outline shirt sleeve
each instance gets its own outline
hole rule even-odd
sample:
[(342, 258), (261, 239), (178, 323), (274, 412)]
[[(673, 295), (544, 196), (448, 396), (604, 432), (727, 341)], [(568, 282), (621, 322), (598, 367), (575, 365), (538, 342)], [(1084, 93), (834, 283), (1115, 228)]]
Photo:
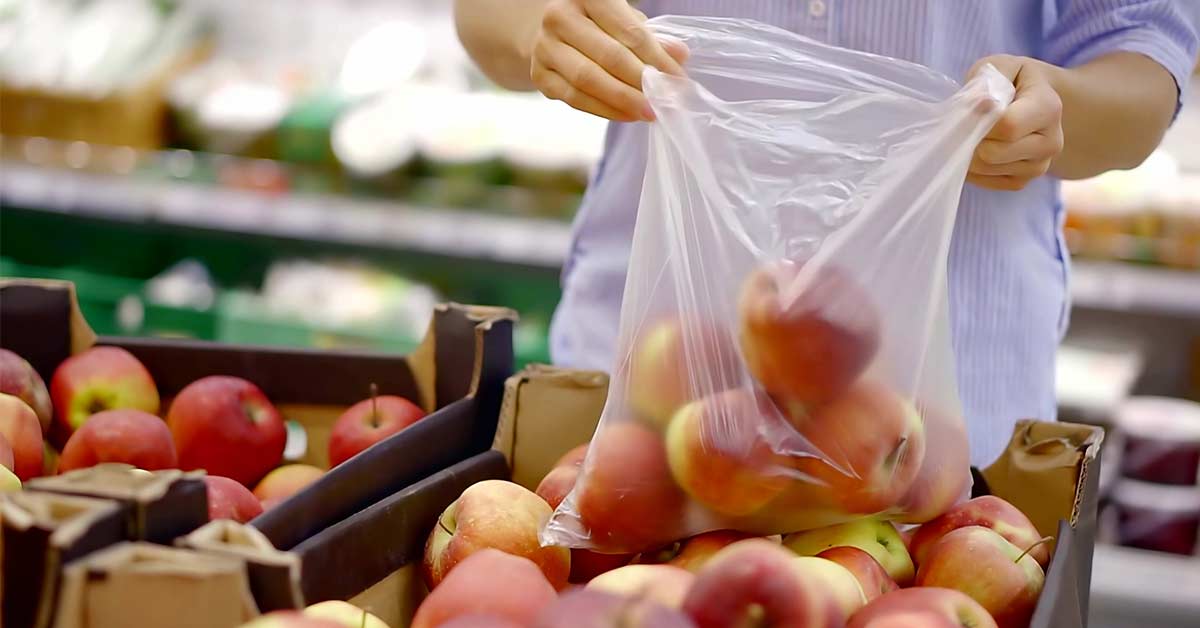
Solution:
[(1185, 12), (1181, 5), (1185, 0), (1057, 0), (1057, 20), (1053, 22), (1047, 32), (1043, 57), (1046, 61), (1065, 67), (1081, 65), (1106, 54), (1121, 51), (1140, 53), (1162, 65), (1175, 79), (1178, 92), (1177, 111), (1182, 105), (1190, 77), (1197, 62), (1199, 17)]

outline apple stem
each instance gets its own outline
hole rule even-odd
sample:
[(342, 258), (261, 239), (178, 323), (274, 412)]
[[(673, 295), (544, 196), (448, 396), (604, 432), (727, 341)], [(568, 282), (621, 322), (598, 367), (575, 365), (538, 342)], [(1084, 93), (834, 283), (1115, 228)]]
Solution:
[(439, 527), (448, 534), (453, 535), (453, 533), (445, 524), (442, 517), (439, 517), (437, 521)]
[(370, 392), (372, 403), (371, 423), (373, 427), (378, 427), (380, 423), (377, 406), (378, 390), (378, 385), (373, 381), (370, 385)]
[(1046, 536), (1041, 539), (1033, 544), (1022, 553), (1013, 563), (1018, 563), (1034, 549), (1049, 542), (1054, 540), (1054, 536)]
[(367, 611), (363, 610), (361, 615), (359, 628), (366, 628), (367, 618)]

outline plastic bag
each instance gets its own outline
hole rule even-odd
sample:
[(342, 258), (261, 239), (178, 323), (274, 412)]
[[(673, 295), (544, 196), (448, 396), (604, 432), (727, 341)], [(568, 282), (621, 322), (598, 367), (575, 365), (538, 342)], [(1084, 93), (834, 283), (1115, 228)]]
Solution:
[(649, 129), (649, 151), (621, 314), (616, 364), (606, 406), (576, 486), (543, 530), (543, 542), (613, 552), (636, 552), (717, 528), (771, 534), (809, 529), (874, 514), (909, 523), (932, 519), (965, 496), (970, 485), (966, 436), (955, 384), (947, 299), (947, 251), (971, 152), (1013, 97), (1013, 85), (991, 67), (964, 87), (929, 69), (911, 63), (825, 45), (752, 21), (669, 16), (649, 22), (657, 35), (682, 40), (691, 51), (684, 78), (647, 70), (642, 85), (658, 119)]

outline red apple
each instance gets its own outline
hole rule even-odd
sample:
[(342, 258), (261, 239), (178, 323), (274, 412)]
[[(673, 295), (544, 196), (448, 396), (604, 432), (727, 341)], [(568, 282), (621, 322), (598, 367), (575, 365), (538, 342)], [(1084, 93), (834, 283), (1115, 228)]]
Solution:
[(302, 464), (287, 464), (274, 469), (263, 478), (254, 489), (253, 493), (267, 508), (285, 500), (321, 478), (325, 472), (321, 469), (312, 465)]
[(589, 443), (584, 443), (573, 448), (559, 458), (554, 465), (554, 468), (568, 466), (577, 468), (582, 466), (587, 454)]
[(0, 433), (12, 448), (13, 462), (12, 470), (19, 479), (24, 481), (41, 475), (43, 471), (44, 453), (41, 425), (34, 410), (18, 397), (12, 395), (0, 393)]
[(626, 372), (627, 400), (633, 411), (650, 425), (665, 429), (679, 408), (703, 396), (732, 388), (742, 383), (741, 364), (729, 330), (706, 320), (668, 318), (649, 326), (636, 338), (634, 351)]
[(309, 617), (298, 611), (289, 610), (287, 611), (275, 611), (262, 615), (250, 622), (243, 624), (238, 628), (345, 628), (343, 624), (325, 618)]
[(844, 567), (854, 575), (862, 588), (868, 602), (899, 588), (897, 584), (875, 558), (868, 553), (856, 547), (838, 546), (819, 552), (816, 557), (832, 561)]
[(933, 519), (968, 497), (972, 479), (970, 471), (969, 446), (964, 422), (958, 417), (924, 407), (922, 413), (926, 443), (924, 459), (913, 482), (900, 502), (895, 520), (901, 523), (918, 524)]
[[(852, 574), (833, 562), (817, 558), (800, 558), (768, 540), (752, 539), (730, 545), (717, 554), (696, 576), (696, 580), (684, 602), (684, 610), (700, 628), (722, 628), (747, 625), (793, 626), (811, 628), (841, 628), (851, 614), (865, 603), (862, 591)], [(758, 625), (750, 623), (757, 612)]]
[(91, 416), (102, 411), (116, 409), (135, 409), (157, 415), (160, 402), (156, 386), (148, 371), (132, 354), (122, 348), (98, 346), (70, 357), (60, 364), (52, 377), (50, 389), (56, 421), (51, 432), (56, 445), (62, 446), (73, 432)]
[(12, 471), (15, 465), (13, 450), (6, 436), (2, 433), (0, 433), (0, 465)]
[(856, 547), (871, 555), (897, 584), (904, 587), (911, 583), (914, 575), (914, 565), (896, 528), (889, 522), (874, 518), (864, 518), (840, 524), (791, 534), (783, 539), (784, 546), (802, 556), (815, 556), (828, 549), (836, 547)]
[(559, 466), (552, 469), (541, 481), (535, 489), (535, 494), (542, 498), (553, 508), (557, 508), (572, 490), (581, 471), (580, 466)]
[(309, 606), (303, 610), (303, 614), (308, 617), (330, 620), (336, 622), (344, 628), (390, 628), (380, 618), (369, 612), (342, 600), (326, 600)]
[(729, 390), (683, 406), (672, 420), (666, 435), (669, 464), (676, 481), (692, 497), (717, 513), (732, 516), (744, 516), (754, 513), (782, 493), (791, 480), (786, 473), (791, 464), (787, 458), (774, 452), (763, 434), (764, 426), (778, 420), (770, 418), (777, 411), (769, 399), (747, 390)]
[(32, 408), (37, 415), (44, 435), (49, 431), (53, 416), (49, 393), (41, 377), (29, 363), (14, 352), (0, 348), (0, 392), (17, 396)]
[(556, 600), (556, 590), (546, 580), (541, 570), (530, 560), (487, 547), (474, 553), (460, 563), (425, 599), (417, 610), (410, 628), (438, 628), (459, 617), (477, 615), (489, 615), (510, 620), (521, 626), (529, 626), (543, 609)]
[(851, 618), (847, 628), (997, 628), (996, 623), (985, 609), (968, 596), (956, 590), (930, 587), (917, 587), (888, 593), (871, 602)]
[(950, 531), (969, 526), (980, 526), (992, 529), (1018, 548), (1029, 549), (1029, 555), (1045, 569), (1051, 559), (1048, 544), (1039, 544), (1041, 535), (1029, 519), (1013, 505), (995, 496), (982, 496), (958, 505), (939, 517), (920, 526), (914, 534), (912, 541), (912, 555), (918, 566), (922, 563), (934, 545)]
[(156, 470), (176, 468), (178, 464), (174, 445), (170, 431), (162, 419), (152, 414), (132, 409), (107, 410), (95, 414), (70, 436), (58, 461), (58, 474), (107, 462), (125, 463), (144, 470)]
[(680, 538), (683, 519), (684, 497), (672, 478), (663, 441), (657, 432), (634, 421), (625, 420), (604, 425), (598, 431), (592, 443), (588, 461), (573, 497), (579, 521), (593, 549), (610, 553), (637, 552)]
[(229, 478), (219, 476), (207, 475), (204, 479), (207, 491), (209, 516), (210, 520), (225, 519), (231, 519), (240, 523), (245, 523), (255, 518), (263, 512), (263, 508), (260, 502), (249, 489), (240, 483)]
[(396, 396), (383, 395), (364, 400), (347, 409), (335, 422), (329, 438), (328, 453), (331, 467), (338, 465), (378, 442), (402, 430), (425, 416), (425, 412), (418, 406), (406, 399)]
[(568, 582), (576, 584), (583, 584), (589, 582), (596, 577), (629, 564), (635, 555), (630, 554), (605, 554), (585, 549), (573, 548), (571, 552), (571, 570)]
[(763, 266), (749, 275), (744, 283), (739, 300), (740, 342), (747, 369), (796, 418), (801, 418), (842, 394), (864, 371), (874, 357), (880, 342), (880, 324), (876, 308), (867, 294), (849, 274), (831, 267), (809, 269), (788, 259)]
[(446, 623), (441, 624), (436, 628), (526, 628), (526, 626), (506, 618), (493, 615), (479, 614), (472, 614), (457, 617)]
[(570, 570), (570, 552), (566, 547), (540, 546), (539, 533), (552, 514), (552, 510), (540, 497), (515, 483), (498, 480), (486, 480), (472, 485), (443, 512), (427, 541), (421, 572), (426, 585), (431, 591), (462, 561), (472, 554), (484, 548), (493, 548), (531, 560), (542, 570), (547, 580), (557, 589), (565, 588)]
[(1044, 584), (1044, 572), (1036, 560), (1023, 549), (1014, 545), (992, 529), (980, 526), (967, 526), (950, 531), (928, 549), (917, 573), (916, 582), (917, 586), (950, 588), (960, 591), (973, 599), (990, 613), (999, 628), (1027, 628)]
[(586, 586), (590, 589), (594, 589), (651, 600), (668, 607), (677, 609), (681, 608), (685, 597), (695, 578), (691, 572), (675, 566), (659, 564), (660, 565), (637, 564), (624, 566), (598, 576)]
[(795, 461), (796, 468), (831, 488), (833, 496), (850, 514), (877, 514), (894, 507), (910, 488), (921, 466), (925, 451), (925, 433), (921, 417), (914, 406), (882, 384), (862, 381), (828, 404), (801, 425), (800, 432), (819, 453), (819, 457), (801, 457)]
[(651, 600), (621, 595), (610, 592), (586, 588), (565, 593), (557, 600), (543, 610), (532, 624), (532, 628), (695, 628), (685, 615), (676, 610), (668, 608)]
[(668, 564), (685, 569), (693, 573), (697, 572), (714, 556), (722, 549), (739, 541), (755, 538), (752, 534), (729, 530), (719, 530), (705, 533), (694, 536), (681, 542), (678, 553), (668, 561)]
[(247, 486), (253, 486), (281, 462), (286, 439), (286, 428), (280, 414), (257, 386), (243, 379), (225, 376), (209, 376), (196, 381), (181, 390), (172, 403), (167, 418), (177, 449), (180, 465), (185, 470), (200, 469), (236, 480)]

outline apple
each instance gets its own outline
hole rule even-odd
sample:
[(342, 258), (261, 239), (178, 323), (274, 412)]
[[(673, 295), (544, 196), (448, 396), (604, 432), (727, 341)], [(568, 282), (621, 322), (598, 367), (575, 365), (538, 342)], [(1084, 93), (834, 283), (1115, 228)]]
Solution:
[(678, 609), (682, 607), (683, 601), (695, 578), (691, 572), (678, 567), (663, 564), (657, 565), (637, 564), (624, 566), (598, 576), (587, 585), (588, 588), (641, 598), (648, 599), (668, 607)]
[(997, 628), (997, 624), (986, 610), (971, 598), (956, 590), (931, 587), (916, 587), (887, 593), (871, 602), (851, 618), (846, 628)]
[(58, 461), (58, 474), (107, 462), (124, 463), (148, 471), (177, 468), (178, 464), (172, 436), (163, 420), (152, 414), (133, 409), (119, 409), (100, 412), (92, 416), (70, 436)]
[[(663, 441), (657, 432), (635, 421), (623, 420), (601, 426), (593, 440), (587, 464), (569, 504), (574, 506), (581, 526), (592, 549), (609, 553), (633, 553), (645, 550), (681, 537), (685, 502), (683, 494), (672, 478)], [(556, 517), (568, 516), (561, 512)]]
[(22, 486), (21, 480), (7, 467), (0, 465), (0, 493), (20, 491)]
[(556, 466), (540, 482), (534, 492), (553, 508), (557, 508), (565, 499), (574, 487), (581, 470), (579, 466)]
[(42, 475), (44, 462), (44, 450), (41, 426), (33, 409), (18, 397), (0, 392), (0, 433), (11, 447), (13, 460), (11, 471), (23, 481)]
[(10, 470), (11, 471), (14, 467), (15, 464), (13, 450), (6, 436), (2, 433), (0, 433), (0, 465)]
[(865, 603), (862, 591), (852, 574), (833, 562), (817, 558), (800, 558), (767, 540), (751, 539), (732, 544), (719, 552), (700, 571), (684, 602), (684, 610), (700, 628), (723, 628), (746, 625), (801, 626), (808, 628), (841, 628), (849, 616)]
[(253, 486), (281, 461), (286, 441), (286, 428), (280, 414), (257, 386), (241, 378), (226, 376), (208, 376), (191, 383), (177, 394), (166, 417), (177, 448), (180, 465), (184, 470), (203, 469), (213, 474), (231, 478), (247, 486)]
[(738, 389), (723, 392), (683, 406), (671, 421), (666, 437), (669, 464), (676, 481), (692, 497), (717, 513), (730, 516), (744, 516), (752, 514), (777, 497), (792, 482), (785, 470), (790, 466), (787, 458), (774, 452), (762, 432), (776, 410), (770, 400), (751, 391)]
[(903, 587), (911, 583), (914, 575), (914, 564), (896, 528), (889, 522), (874, 518), (864, 518), (845, 523), (787, 535), (782, 542), (784, 546), (801, 556), (814, 556), (833, 547), (856, 547), (871, 555), (897, 584)]
[(240, 523), (245, 523), (255, 518), (263, 512), (262, 505), (252, 492), (239, 482), (229, 478), (219, 476), (207, 475), (204, 479), (206, 486), (209, 516), (210, 520), (225, 519), (231, 519)]
[(568, 583), (579, 584), (586, 583), (600, 575), (629, 564), (635, 555), (630, 554), (606, 554), (579, 548), (571, 548), (571, 571), (568, 579)]
[(302, 613), (307, 617), (332, 621), (345, 628), (390, 628), (387, 624), (380, 618), (347, 602), (339, 600), (330, 600), (308, 606)]
[(276, 468), (267, 474), (257, 485), (252, 493), (264, 504), (264, 508), (268, 508), (283, 501), (302, 490), (322, 477), (324, 473), (323, 469), (307, 464), (288, 464)]
[(55, 424), (51, 429), (52, 438), (58, 446), (64, 445), (69, 436), (91, 416), (102, 411), (116, 409), (135, 409), (154, 414), (159, 412), (160, 398), (154, 381), (144, 366), (130, 352), (117, 347), (97, 346), (68, 358), (60, 364), (51, 378), (50, 393), (55, 413)]
[(528, 559), (512, 555), (496, 549), (484, 548), (464, 558), (425, 599), (415, 613), (411, 628), (438, 628), (460, 616), (489, 615), (509, 620), (521, 626), (529, 626), (544, 608), (554, 602), (557, 595), (555, 589), (545, 578), (541, 569)]
[(570, 570), (570, 552), (566, 547), (540, 546), (539, 533), (552, 514), (552, 510), (540, 497), (515, 483), (499, 480), (485, 480), (469, 487), (442, 514), (427, 540), (422, 568), (422, 576), (427, 587), (433, 591), (463, 559), (484, 548), (492, 548), (529, 559), (541, 569), (547, 581), (557, 589), (565, 588)]
[(651, 600), (621, 595), (606, 591), (586, 588), (566, 592), (542, 611), (531, 625), (532, 628), (696, 628), (688, 618), (677, 610), (666, 607)]
[(852, 573), (860, 584), (868, 602), (899, 588), (896, 582), (889, 576), (884, 568), (868, 553), (856, 547), (838, 546), (819, 552), (816, 557), (832, 561), (842, 566)]
[(722, 549), (739, 541), (756, 538), (751, 534), (730, 530), (719, 530), (703, 533), (682, 541), (677, 554), (669, 560), (667, 564), (682, 568), (694, 573), (698, 571), (715, 555)]
[(584, 443), (573, 448), (559, 458), (554, 465), (555, 468), (567, 466), (574, 467), (581, 467), (586, 458), (589, 446), (589, 443)]
[(276, 611), (262, 615), (248, 623), (242, 624), (240, 628), (344, 628), (344, 624), (324, 618), (310, 617), (299, 611), (290, 610), (288, 611)]
[(817, 451), (818, 457), (800, 457), (794, 461), (797, 469), (829, 487), (833, 496), (846, 511), (853, 514), (877, 514), (893, 508), (910, 488), (922, 464), (925, 450), (925, 432), (921, 417), (914, 405), (882, 384), (863, 380), (822, 408), (800, 426), (799, 431)]
[(472, 614), (457, 617), (446, 623), (441, 624), (436, 628), (528, 628), (524, 625), (505, 618), (493, 615), (479, 614)]
[(747, 369), (795, 418), (801, 418), (840, 395), (862, 374), (873, 358), (880, 343), (880, 323), (876, 308), (867, 294), (849, 274), (829, 266), (808, 268), (789, 259), (763, 265), (744, 280), (738, 303), (741, 348)]
[(1028, 552), (1029, 548), (1019, 548), (992, 529), (980, 526), (967, 526), (950, 531), (928, 549), (916, 577), (917, 586), (950, 588), (960, 591), (973, 599), (990, 613), (999, 628), (1024, 628), (1028, 626), (1044, 584), (1044, 573), (1042, 568)]
[(981, 496), (958, 505), (939, 517), (920, 526), (912, 537), (912, 555), (917, 565), (922, 564), (933, 546), (950, 531), (969, 526), (980, 526), (992, 529), (1018, 548), (1029, 549), (1029, 554), (1043, 568), (1049, 565), (1050, 555), (1049, 546), (1040, 542), (1042, 537), (1035, 526), (1019, 509), (1000, 498), (993, 496)]
[(970, 471), (969, 448), (965, 425), (961, 418), (928, 408), (922, 408), (926, 444), (924, 460), (905, 496), (900, 499), (894, 520), (901, 523), (918, 524), (934, 519), (968, 497), (972, 480)]
[(49, 393), (40, 375), (27, 361), (14, 352), (0, 348), (0, 392), (17, 396), (30, 406), (38, 416), (43, 434), (48, 432), (52, 423), (53, 413)]
[(402, 430), (425, 416), (425, 412), (418, 406), (410, 401), (398, 396), (373, 396), (350, 407), (335, 422), (330, 435), (328, 447), (328, 454), (331, 468), (338, 465), (378, 442)]
[(654, 427), (665, 429), (677, 410), (684, 405), (705, 395), (729, 389), (742, 383), (741, 364), (729, 330), (706, 320), (667, 318), (648, 326), (635, 340), (635, 348), (624, 379), (627, 386), (627, 402), (636, 415)]

